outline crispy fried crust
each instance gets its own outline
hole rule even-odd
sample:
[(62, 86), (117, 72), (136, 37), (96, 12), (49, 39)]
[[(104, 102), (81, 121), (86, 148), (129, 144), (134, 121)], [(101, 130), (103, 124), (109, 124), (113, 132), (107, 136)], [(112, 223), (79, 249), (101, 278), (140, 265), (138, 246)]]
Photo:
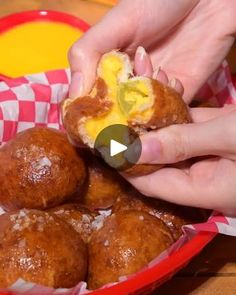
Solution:
[(79, 201), (90, 208), (95, 209), (106, 209), (112, 206), (115, 202), (120, 193), (124, 192), (127, 184), (123, 179), (118, 173), (118, 172), (111, 168), (102, 161), (102, 159), (99, 159), (90, 153), (87, 152), (85, 162), (87, 166), (88, 172), (87, 184), (86, 184), (83, 195), (81, 196)]
[[(171, 125), (175, 124), (190, 123), (191, 119), (187, 106), (184, 102), (181, 97), (176, 91), (169, 87), (163, 85), (159, 82), (153, 79), (152, 81), (153, 92), (155, 96), (154, 111), (152, 118), (145, 124), (141, 124), (129, 122), (129, 127), (138, 128), (140, 131), (145, 130), (152, 130), (157, 129)], [(165, 165), (157, 164), (139, 164), (131, 167), (124, 171), (124, 174), (131, 177), (142, 176), (150, 174), (162, 168)]]
[(55, 214), (57, 217), (63, 220), (69, 224), (78, 232), (85, 243), (89, 243), (88, 242), (92, 233), (92, 222), (97, 214), (96, 213), (91, 211), (87, 208), (79, 204), (73, 203), (69, 203), (50, 209), (48, 212)]
[(203, 210), (195, 208), (176, 205), (171, 203), (156, 199), (149, 198), (144, 196), (135, 190), (133, 189), (120, 195), (113, 207), (112, 212), (114, 213), (131, 209), (136, 210), (143, 211), (152, 215), (162, 220), (168, 227), (172, 233), (175, 240), (179, 239), (182, 234), (182, 226), (188, 224), (203, 222), (207, 219), (206, 212)]
[(106, 115), (109, 111), (112, 105), (111, 101), (107, 99), (107, 87), (103, 79), (99, 78), (96, 81), (94, 88), (97, 90), (95, 97), (87, 96), (78, 98), (74, 100), (69, 104), (67, 106), (67, 100), (62, 101), (63, 124), (68, 134), (72, 140), (80, 145), (85, 145), (90, 141), (87, 135), (84, 130), (79, 128), (79, 127), (85, 123), (88, 118), (94, 118)]
[(24, 208), (37, 209), (43, 209), (55, 206), (60, 204), (64, 201), (68, 200), (81, 190), (86, 177), (86, 172), (84, 162), (77, 153), (76, 149), (70, 144), (65, 134), (54, 129), (38, 127), (26, 130), (20, 133), (0, 149), (0, 162), (1, 166), (0, 173), (0, 205), (7, 210), (12, 210)]
[(0, 288), (7, 288), (21, 278), (27, 281), (55, 288), (69, 288), (74, 286), (80, 281), (85, 279), (87, 268), (87, 248), (77, 232), (73, 228), (63, 221), (58, 218), (54, 215), (45, 212), (34, 210), (22, 210), (9, 214), (5, 214), (0, 217)]
[(163, 251), (169, 247), (174, 241), (169, 230), (162, 221), (144, 212), (129, 210), (128, 211), (118, 212), (112, 215), (105, 220), (103, 227), (99, 230), (93, 233), (89, 244), (89, 259), (88, 282), (89, 289), (97, 289), (105, 284), (118, 281), (119, 277), (137, 272), (147, 265), (150, 261), (159, 255)]
[(165, 165), (157, 164), (137, 164), (133, 166), (121, 172), (125, 175), (129, 177), (131, 177), (144, 176), (153, 173), (163, 167)]

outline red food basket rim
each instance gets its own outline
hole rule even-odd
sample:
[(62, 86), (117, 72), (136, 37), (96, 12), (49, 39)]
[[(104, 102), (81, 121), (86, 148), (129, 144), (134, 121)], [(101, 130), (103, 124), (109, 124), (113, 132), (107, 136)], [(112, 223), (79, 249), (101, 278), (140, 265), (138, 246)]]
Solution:
[[(81, 19), (72, 15), (63, 12), (50, 10), (29, 10), (8, 15), (4, 17), (0, 18), (0, 34), (1, 34), (15, 27), (15, 26), (30, 22), (43, 21), (56, 22), (60, 22), (69, 25), (82, 31), (82, 32), (86, 32), (90, 27), (90, 25)], [(10, 77), (0, 73), (0, 81)]]
[[(129, 279), (118, 284), (104, 289), (96, 290), (88, 294), (95, 295), (107, 295), (112, 293), (114, 295), (129, 294), (153, 283), (158, 280), (166, 278), (186, 264), (189, 260), (200, 252), (204, 246), (205, 246), (218, 234), (211, 232), (200, 232), (195, 237), (174, 253), (157, 265), (150, 268), (134, 276)], [(31, 11), (26, 11), (13, 14), (0, 18), (0, 34), (18, 25), (29, 22), (46, 20), (60, 22), (68, 24), (81, 30), (85, 33), (90, 27), (86, 22), (79, 18), (63, 12), (47, 10), (33, 10)], [(17, 294), (13, 292), (5, 291), (0, 291), (0, 295)], [(2, 77), (7, 78), (6, 76), (0, 74), (0, 80), (2, 75)]]
[(18, 25), (29, 22), (42, 21), (46, 21), (59, 22), (67, 24), (79, 29), (84, 32), (88, 30), (91, 27), (86, 22), (79, 18), (69, 14), (62, 12), (58, 11), (46, 10), (31, 10), (29, 11), (25, 11), (12, 14), (8, 15), (4, 17), (0, 18), (0, 34)]

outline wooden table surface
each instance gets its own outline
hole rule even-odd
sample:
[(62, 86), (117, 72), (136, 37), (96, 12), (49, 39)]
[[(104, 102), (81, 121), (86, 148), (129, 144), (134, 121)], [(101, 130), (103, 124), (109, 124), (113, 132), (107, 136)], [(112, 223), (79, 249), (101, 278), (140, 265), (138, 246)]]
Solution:
[[(195, 258), (189, 265), (163, 286), (157, 290), (154, 294), (163, 295), (221, 295), (232, 295), (236, 294), (236, 238), (225, 236), (217, 236), (213, 242), (204, 249), (200, 255)], [(40, 9), (47, 9), (63, 11), (78, 16), (86, 21), (90, 24), (94, 24), (109, 10), (109, 6), (98, 4), (92, 1), (80, 0), (0, 0), (0, 17), (11, 13), (25, 10)], [(236, 51), (233, 47), (228, 57), (233, 72), (236, 73)]]

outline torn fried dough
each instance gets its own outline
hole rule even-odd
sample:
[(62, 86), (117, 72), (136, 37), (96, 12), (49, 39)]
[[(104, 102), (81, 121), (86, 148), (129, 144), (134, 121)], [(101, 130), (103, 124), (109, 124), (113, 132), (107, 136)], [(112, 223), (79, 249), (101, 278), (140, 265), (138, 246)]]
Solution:
[[(187, 106), (178, 93), (173, 89), (153, 79), (145, 77), (133, 77), (132, 68), (128, 55), (117, 51), (112, 51), (103, 55), (98, 66), (97, 73), (97, 79), (94, 87), (88, 96), (72, 99), (66, 99), (62, 104), (63, 121), (65, 128), (72, 139), (77, 143), (93, 148), (97, 135), (105, 128), (114, 124), (120, 124), (128, 126), (141, 135), (149, 131), (175, 124), (188, 123), (191, 121)], [(157, 170), (160, 165), (145, 165), (145, 169), (137, 168), (138, 174), (147, 174), (147, 171), (152, 171)], [(134, 166), (128, 173), (135, 174)]]

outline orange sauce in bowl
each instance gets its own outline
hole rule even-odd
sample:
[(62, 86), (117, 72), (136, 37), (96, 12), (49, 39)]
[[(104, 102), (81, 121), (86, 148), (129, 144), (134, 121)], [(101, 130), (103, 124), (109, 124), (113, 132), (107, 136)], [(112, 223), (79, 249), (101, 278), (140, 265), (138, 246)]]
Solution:
[(68, 67), (67, 54), (70, 47), (83, 33), (81, 30), (66, 24), (58, 22), (52, 22), (43, 20), (45, 21), (30, 22), (18, 25), (0, 34), (0, 74), (12, 77), (17, 77), (25, 74), (29, 74), (44, 71)]

